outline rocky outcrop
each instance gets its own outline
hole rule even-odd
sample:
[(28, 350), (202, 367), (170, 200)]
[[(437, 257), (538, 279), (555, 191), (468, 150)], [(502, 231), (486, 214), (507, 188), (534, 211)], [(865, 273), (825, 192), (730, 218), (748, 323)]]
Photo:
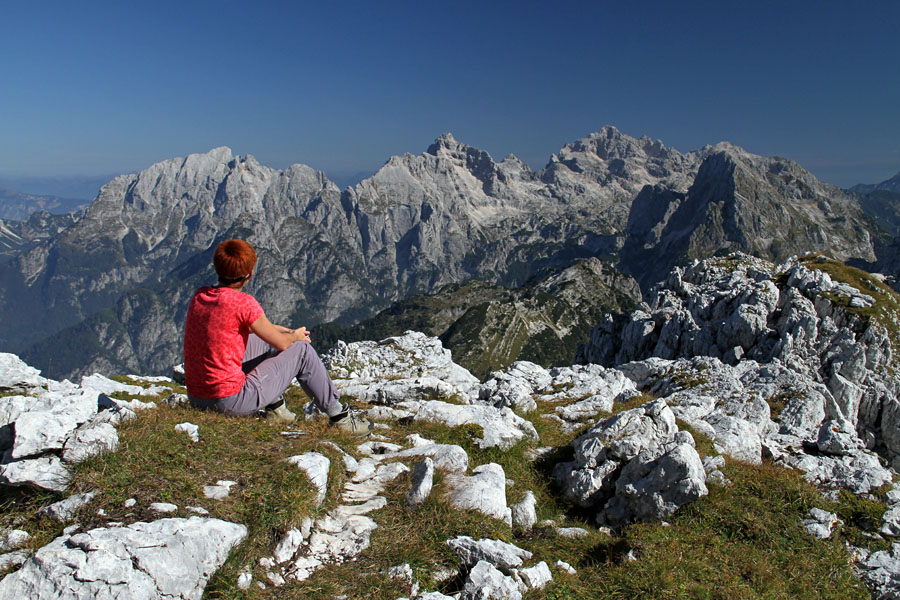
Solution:
[(577, 438), (573, 444), (575, 451), (574, 461), (557, 464), (554, 472), (564, 494), (576, 504), (597, 509), (596, 518), (599, 523), (617, 526), (634, 521), (656, 521), (671, 515), (680, 507), (707, 494), (705, 471), (690, 434), (678, 431), (673, 413), (663, 400), (657, 400), (602, 421)]
[[(721, 431), (727, 429), (728, 416), (741, 409), (749, 416), (754, 430), (764, 438), (770, 404), (777, 408), (777, 433), (818, 442), (819, 429), (827, 419), (835, 423), (833, 430), (845, 432), (856, 444), (837, 439), (823, 440), (820, 450), (824, 456), (847, 456), (858, 448), (878, 449), (893, 461), (900, 455), (897, 415), (898, 380), (892, 337), (900, 322), (899, 304), (895, 293), (877, 279), (821, 257), (789, 261), (779, 266), (744, 255), (697, 262), (684, 269), (676, 269), (645, 305), (640, 306), (627, 320), (609, 318), (593, 331), (590, 341), (580, 348), (577, 361), (616, 365), (655, 358), (670, 360), (689, 357), (705, 357), (734, 366), (732, 382), (718, 381), (734, 390), (756, 391), (750, 400), (756, 408), (728, 408), (721, 391), (710, 399), (723, 406), (724, 417), (715, 416), (700, 401), (688, 419), (706, 412), (705, 420)], [(662, 374), (651, 366), (621, 367), (640, 385), (652, 385)], [(726, 372), (717, 363), (694, 363), (691, 373), (707, 370), (715, 377)], [(853, 278), (861, 288), (832, 278), (828, 271)], [(699, 383), (707, 383), (707, 376), (687, 374)]]
[(46, 379), (14, 355), (0, 353), (0, 389), (13, 394), (0, 397), (0, 449), (3, 453), (0, 463), (0, 482), (9, 485), (27, 485), (58, 491), (65, 489), (70, 479), (70, 465), (98, 453), (115, 450), (119, 442), (114, 426), (136, 415), (131, 407), (140, 408), (141, 402), (131, 405), (113, 400), (106, 394), (118, 391), (140, 395), (157, 393), (161, 388), (144, 388), (118, 383), (99, 375), (85, 377), (80, 385)]

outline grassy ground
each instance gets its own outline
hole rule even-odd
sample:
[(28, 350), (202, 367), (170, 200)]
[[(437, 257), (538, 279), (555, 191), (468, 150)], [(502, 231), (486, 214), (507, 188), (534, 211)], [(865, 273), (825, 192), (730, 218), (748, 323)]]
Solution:
[[(285, 427), (252, 418), (233, 418), (162, 405), (119, 428), (120, 449), (79, 464), (71, 492), (99, 489), (102, 493), (76, 517), (82, 528), (160, 518), (147, 509), (151, 502), (166, 501), (180, 506), (176, 516), (191, 516), (188, 506), (203, 506), (215, 517), (247, 525), (248, 536), (208, 584), (205, 599), (312, 599), (340, 597), (391, 600), (410, 594), (409, 584), (389, 578), (387, 569), (408, 562), (423, 590), (456, 591), (462, 583), (457, 577), (443, 582), (436, 572), (458, 568), (445, 540), (461, 535), (510, 541), (534, 553), (533, 563), (544, 559), (552, 568), (555, 580), (546, 589), (529, 593), (528, 599), (718, 598), (868, 598), (868, 593), (854, 576), (842, 540), (865, 541), (860, 528), (879, 518), (884, 504), (845, 495), (837, 502), (828, 501), (795, 473), (769, 465), (754, 466), (729, 461), (724, 470), (732, 485), (711, 488), (710, 495), (680, 510), (665, 524), (637, 524), (612, 535), (594, 526), (591, 513), (570, 506), (552, 484), (550, 472), (556, 461), (571, 458), (570, 442), (579, 432), (564, 434), (553, 422), (539, 417), (554, 406), (547, 403), (529, 415), (542, 439), (503, 451), (476, 447), (477, 427), (450, 428), (439, 424), (392, 424), (384, 433), (397, 444), (412, 432), (443, 443), (459, 443), (470, 455), (470, 468), (492, 461), (502, 465), (509, 481), (507, 501), (516, 504), (530, 489), (538, 500), (538, 520), (585, 528), (587, 535), (574, 539), (557, 536), (555, 527), (544, 522), (527, 533), (476, 512), (462, 512), (450, 507), (441, 494), (442, 473), (436, 473), (434, 494), (415, 510), (405, 505), (409, 474), (400, 475), (385, 491), (389, 505), (369, 515), (378, 523), (369, 547), (354, 562), (324, 567), (307, 581), (241, 591), (235, 586), (239, 572), (249, 567), (257, 581), (266, 578), (258, 560), (271, 554), (282, 535), (305, 517), (319, 517), (337, 505), (346, 474), (337, 451), (322, 442), (329, 439), (359, 458), (356, 440), (316, 420)], [(0, 523), (25, 529), (35, 536), (35, 548), (60, 534), (64, 526), (37, 516), (37, 510), (60, 497), (54, 494), (7, 490), (0, 500)], [(316, 508), (313, 488), (304, 473), (283, 459), (309, 451), (321, 452), (332, 460), (328, 497)], [(812, 506), (837, 511), (846, 523), (834, 541), (819, 541), (806, 534), (800, 523)], [(206, 499), (202, 487), (224, 479), (238, 482), (223, 502)], [(200, 427), (200, 442), (174, 431), (174, 425), (188, 420)], [(570, 563), (578, 572), (571, 576), (553, 567), (558, 559)], [(711, 443), (696, 434), (700, 453), (714, 453)], [(539, 446), (552, 448), (544, 457), (532, 461), (530, 451)], [(288, 404), (297, 408), (305, 399), (296, 391)], [(138, 501), (131, 509), (124, 505), (129, 497)]]

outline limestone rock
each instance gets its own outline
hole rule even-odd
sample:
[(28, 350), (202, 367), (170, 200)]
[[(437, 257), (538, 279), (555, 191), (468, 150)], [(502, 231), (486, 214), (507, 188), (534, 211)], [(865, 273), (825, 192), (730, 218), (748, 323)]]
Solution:
[(634, 520), (652, 522), (669, 516), (682, 506), (707, 494), (705, 471), (699, 457), (691, 444), (681, 443), (670, 449), (665, 448), (665, 453), (657, 457), (659, 450), (644, 450), (624, 467), (616, 483), (616, 494), (605, 506), (601, 518), (615, 526)]
[(13, 461), (7, 452), (0, 463), (0, 481), (6, 484), (15, 486), (24, 485), (30, 485), (54, 491), (61, 492), (65, 490), (71, 479), (71, 473), (63, 464), (62, 460), (52, 455), (43, 456), (34, 459), (14, 460)]
[(309, 452), (304, 454), (288, 458), (287, 461), (305, 471), (316, 488), (317, 492), (316, 501), (317, 505), (321, 504), (324, 500), (327, 492), (328, 476), (330, 467), (330, 460), (322, 454), (315, 452)]
[(148, 523), (140, 522), (124, 527), (101, 528), (70, 536), (61, 536), (42, 548), (17, 571), (0, 581), (0, 599), (40, 598), (76, 599), (81, 598), (113, 599), (125, 596), (135, 599), (177, 598), (199, 600), (210, 575), (223, 564), (229, 553), (247, 534), (245, 526), (214, 519), (193, 518), (187, 519), (164, 519)]
[(228, 480), (218, 480), (215, 485), (208, 485), (203, 487), (204, 495), (205, 497), (216, 500), (224, 500), (230, 493), (231, 487), (237, 485), (237, 482)]
[(513, 570), (513, 576), (521, 582), (520, 588), (522, 588), (523, 593), (537, 589), (543, 589), (548, 583), (552, 581), (552, 575), (546, 561), (542, 561), (532, 567)]
[(460, 600), (522, 600), (522, 595), (513, 577), (506, 576), (488, 562), (480, 561), (469, 572), (464, 588), (460, 596)]
[(6, 395), (13, 394), (29, 394), (45, 385), (45, 380), (40, 375), (40, 371), (28, 365), (17, 356), (9, 353), (0, 353), (0, 394)]
[(395, 404), (402, 401), (428, 397), (467, 397), (476, 390), (479, 381), (465, 369), (453, 363), (450, 352), (442, 347), (440, 340), (418, 332), (407, 331), (404, 335), (385, 339), (379, 342), (357, 342), (350, 344), (341, 342), (323, 356), (323, 361), (334, 376), (335, 384), (341, 392), (370, 403)]
[(506, 496), (506, 478), (502, 467), (495, 463), (490, 463), (474, 468), (472, 476), (456, 475), (448, 475), (444, 480), (449, 489), (449, 500), (451, 504), (463, 510), (474, 509), (512, 525), (512, 516), (511, 509), (507, 507)]
[(97, 491), (80, 494), (76, 494), (58, 502), (52, 504), (40, 510), (40, 514), (45, 514), (61, 522), (66, 522), (71, 520), (77, 510), (91, 501), (96, 496)]
[(525, 439), (538, 439), (538, 435), (532, 424), (516, 414), (509, 408), (497, 408), (481, 405), (459, 405), (438, 401), (428, 401), (424, 402), (404, 402), (397, 406), (411, 414), (412, 421), (422, 420), (440, 422), (452, 427), (456, 427), (468, 424), (478, 425), (482, 428), (483, 436), (476, 441), (480, 448), (498, 447), (502, 449), (506, 449)]
[(410, 469), (401, 463), (392, 463), (385, 465), (379, 466), (373, 474), (364, 480), (356, 481), (352, 481), (345, 485), (342, 496), (342, 500), (346, 502), (365, 502), (371, 500), (384, 489), (385, 485), (403, 473)]
[(70, 463), (79, 462), (89, 457), (105, 452), (115, 451), (118, 447), (119, 440), (117, 431), (112, 424), (103, 422), (95, 423), (88, 422), (75, 430), (66, 440), (62, 455), (63, 460)]
[(459, 536), (446, 542), (456, 555), (459, 560), (464, 566), (471, 567), (475, 565), (480, 561), (485, 561), (505, 572), (511, 572), (512, 569), (517, 568), (532, 557), (532, 553), (514, 545), (497, 540), (487, 539), (475, 540), (468, 536)]
[(435, 468), (439, 468), (452, 473), (465, 473), (468, 468), (468, 456), (464, 449), (457, 445), (438, 444), (430, 443), (397, 452), (390, 456), (399, 458), (403, 458), (421, 456), (426, 456), (432, 461)]
[(819, 539), (826, 539), (831, 537), (834, 527), (843, 523), (835, 514), (816, 508), (812, 508), (809, 512), (810, 518), (802, 520), (802, 523), (809, 534)]
[(188, 435), (193, 442), (199, 442), (199, 429), (197, 425), (187, 422), (175, 425), (175, 432), (182, 432)]
[(527, 531), (531, 530), (536, 521), (536, 499), (533, 492), (529, 490), (526, 492), (522, 501), (512, 506), (511, 508), (513, 523), (524, 530)]
[(433, 484), (433, 478), (435, 465), (431, 458), (426, 457), (423, 461), (417, 464), (412, 471), (411, 478), (411, 483), (407, 498), (407, 504), (412, 507), (418, 506), (430, 495)]
[(885, 599), (900, 597), (900, 543), (894, 542), (889, 550), (870, 553), (865, 550), (857, 549), (859, 556), (854, 565), (856, 571), (869, 588), (874, 598)]

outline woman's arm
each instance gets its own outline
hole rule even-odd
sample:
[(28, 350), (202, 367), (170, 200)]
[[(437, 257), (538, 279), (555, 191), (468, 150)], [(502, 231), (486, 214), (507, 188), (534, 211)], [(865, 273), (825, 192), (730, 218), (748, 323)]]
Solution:
[(288, 328), (274, 325), (269, 320), (264, 314), (255, 321), (250, 326), (251, 331), (271, 346), (280, 351), (282, 351), (297, 341), (309, 341), (310, 337), (305, 327), (292, 330)]

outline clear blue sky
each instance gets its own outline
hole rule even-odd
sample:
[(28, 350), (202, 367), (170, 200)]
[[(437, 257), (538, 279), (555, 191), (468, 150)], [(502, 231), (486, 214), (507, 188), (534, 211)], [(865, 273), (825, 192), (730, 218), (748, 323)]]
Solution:
[(846, 1), (572, 2), (430, 1), (208, 2), (38, 1), (3, 3), (0, 17), (0, 175), (61, 175), (133, 172), (161, 160), (225, 145), (277, 169), (300, 162), (333, 174), (376, 170), (391, 154), (420, 153), (443, 131), (491, 153), (497, 161), (512, 152), (538, 168), (565, 144), (609, 124), (632, 136), (650, 136), (683, 152), (726, 140), (757, 154), (790, 157), (826, 181), (844, 186), (882, 181), (900, 171), (900, 1)]

